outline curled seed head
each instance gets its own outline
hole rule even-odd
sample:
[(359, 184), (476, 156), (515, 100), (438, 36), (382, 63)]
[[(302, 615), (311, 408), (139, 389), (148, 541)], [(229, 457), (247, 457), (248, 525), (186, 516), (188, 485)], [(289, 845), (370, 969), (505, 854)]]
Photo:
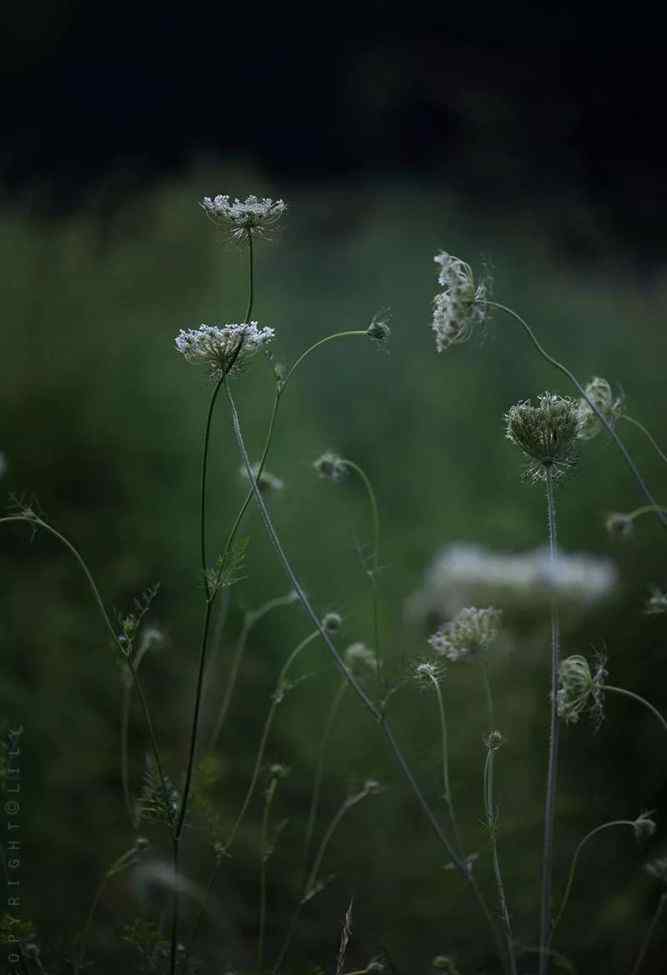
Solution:
[(656, 823), (651, 817), (654, 812), (644, 811), (637, 818), (634, 822), (633, 827), (635, 836), (638, 841), (642, 841), (652, 837), (656, 831)]
[(581, 398), (578, 403), (577, 410), (579, 425), (579, 437), (583, 439), (590, 439), (598, 434), (603, 427), (599, 417), (590, 404), (594, 404), (610, 425), (614, 425), (623, 412), (624, 401), (621, 395), (615, 397), (608, 381), (600, 377), (594, 377), (585, 388), (587, 398)]
[(559, 688), (557, 694), (557, 707), (559, 717), (569, 724), (576, 724), (583, 713), (588, 709), (598, 726), (603, 718), (603, 687), (607, 674), (604, 656), (598, 656), (593, 672), (589, 663), (583, 655), (576, 654), (568, 657), (561, 662), (559, 670)]
[(566, 473), (576, 462), (576, 442), (579, 426), (575, 400), (546, 392), (537, 397), (537, 406), (527, 401), (518, 403), (510, 407), (505, 417), (507, 438), (522, 450), (529, 459), (527, 474), (534, 480), (546, 480), (549, 473), (556, 478)]
[(633, 519), (626, 514), (618, 512), (614, 512), (607, 516), (605, 524), (607, 532), (611, 538), (627, 538), (633, 534)]
[(497, 730), (492, 730), (486, 737), (484, 741), (486, 748), (490, 751), (497, 751), (505, 743), (505, 739), (501, 732)]

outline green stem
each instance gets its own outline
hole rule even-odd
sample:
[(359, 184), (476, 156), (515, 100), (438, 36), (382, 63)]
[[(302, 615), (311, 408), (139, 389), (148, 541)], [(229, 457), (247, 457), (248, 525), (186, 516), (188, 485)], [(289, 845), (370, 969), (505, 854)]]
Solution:
[(355, 473), (362, 482), (367, 493), (371, 509), (373, 533), (373, 545), (372, 568), (366, 572), (371, 580), (373, 621), (375, 650), (378, 662), (378, 676), (382, 687), (384, 674), (380, 637), (379, 604), (378, 584), (377, 580), (379, 572), (380, 523), (379, 510), (376, 495), (370, 480), (361, 466), (347, 458), (343, 458), (343, 463)]
[(465, 850), (462, 841), (454, 806), (450, 782), (449, 773), (448, 739), (446, 719), (443, 696), (438, 678), (430, 672), (428, 676), (433, 685), (437, 698), (441, 732), (442, 767), (444, 797), (447, 805), (458, 848), (462, 858), (465, 857)]
[(266, 615), (274, 609), (289, 605), (295, 601), (292, 593), (285, 596), (272, 599), (255, 611), (246, 613), (241, 631), (239, 635), (231, 665), (223, 699), (208, 746), (209, 751), (213, 751), (217, 745), (230, 704), (248, 637), (254, 626)]
[[(516, 320), (524, 329), (542, 358), (565, 375), (593, 411), (622, 454), (626, 462), (648, 502), (658, 508), (657, 503), (623, 442), (612, 425), (594, 401), (587, 395), (585, 390), (570, 370), (563, 364), (547, 353), (526, 321), (514, 311), (508, 307), (493, 301), (486, 301), (485, 304), (504, 312)], [(657, 511), (658, 516), (663, 526), (667, 528), (667, 516), (661, 511)]]
[(319, 745), (317, 761), (312, 794), (304, 842), (304, 870), (307, 869), (308, 858), (316, 821), (324, 769), (324, 763), (326, 750), (343, 697), (348, 686), (347, 681), (342, 679), (332, 701)]
[(239, 416), (233, 396), (227, 382), (226, 391), (232, 413), (234, 432), (241, 455), (250, 479), (252, 490), (266, 529), (294, 589), (306, 612), (314, 623), (339, 669), (371, 716), (380, 724), (398, 765), (413, 791), (433, 830), (464, 878), (469, 877), (469, 867), (461, 858), (444, 832), (415, 779), (396, 741), (388, 719), (371, 700), (344, 662), (328, 634), (323, 627), (296, 575), (278, 537), (266, 505), (252, 475), (252, 469), (241, 430)]
[(495, 726), (494, 705), (488, 665), (485, 655), (483, 653), (479, 655), (480, 667), (482, 674), (489, 724), (489, 731), (493, 730)]
[(288, 382), (297, 368), (313, 351), (332, 340), (353, 336), (362, 336), (367, 337), (367, 330), (346, 330), (329, 335), (319, 340), (309, 347), (298, 357), (287, 373), (283, 381), (284, 385)]
[(628, 416), (627, 414), (623, 414), (621, 418), (632, 424), (642, 432), (649, 441), (663, 461), (667, 463), (667, 456), (660, 447), (652, 435), (644, 425), (632, 417)]
[(260, 856), (261, 861), (260, 868), (260, 896), (259, 929), (257, 964), (258, 975), (261, 975), (263, 967), (264, 949), (264, 939), (266, 919), (266, 902), (267, 898), (266, 881), (266, 866), (269, 854), (268, 845), (268, 827), (270, 811), (278, 780), (274, 777), (268, 787), (266, 792), (263, 817), (262, 822)]
[(639, 507), (628, 513), (623, 513), (628, 520), (633, 521), (637, 518), (649, 513), (657, 513), (657, 511), (667, 512), (667, 507), (663, 506), (649, 505), (645, 505)]
[[(558, 608), (555, 598), (551, 598), (551, 688), (550, 711), (549, 754), (544, 820), (544, 846), (542, 872), (542, 889), (541, 910), (539, 975), (549, 975), (551, 958), (545, 950), (549, 945), (552, 920), (552, 897), (554, 842), (555, 814), (559, 736), (560, 728), (557, 707), (557, 697), (560, 662), (560, 632)], [(556, 517), (553, 478), (550, 470), (546, 468), (546, 485), (549, 535), (549, 555), (551, 563), (555, 566), (558, 556)]]
[(643, 941), (639, 952), (631, 973), (631, 975), (638, 975), (653, 937), (654, 932), (667, 902), (667, 891), (660, 896), (657, 907)]
[(500, 865), (497, 840), (497, 812), (494, 801), (494, 766), (495, 750), (490, 746), (487, 751), (483, 775), (483, 787), (484, 803), (487, 826), (489, 830), (492, 852), (494, 875), (496, 882), (501, 917), (503, 925), (508, 963), (511, 975), (517, 975), (516, 960), (511, 921)]
[(151, 749), (164, 795), (168, 792), (156, 736), (142, 684), (132, 660), (126, 653), (111, 622), (98, 588), (85, 561), (75, 546), (63, 535), (37, 515), (19, 514), (0, 518), (0, 524), (17, 523), (23, 522), (43, 529), (57, 539), (74, 557), (84, 574), (91, 590), (95, 602), (102, 616), (106, 628), (123, 661), (129, 668), (134, 686), (139, 696), (141, 708), (148, 733)]
[(613, 692), (630, 698), (644, 705), (657, 719), (665, 731), (667, 731), (667, 721), (656, 707), (640, 695), (629, 690), (615, 686), (603, 684), (600, 690)]
[(595, 828), (585, 835), (578, 845), (573, 856), (566, 886), (561, 903), (560, 907), (553, 923), (551, 931), (551, 937), (552, 939), (568, 903), (572, 888), (579, 856), (585, 844), (596, 835), (606, 829), (619, 826), (626, 826), (630, 827), (634, 830), (636, 826), (635, 822), (627, 820), (616, 820), (602, 824)]
[(224, 848), (224, 852), (228, 852), (233, 843), (253, 795), (259, 775), (268, 738), (276, 711), (284, 697), (286, 677), (290, 667), (299, 654), (305, 649), (320, 635), (319, 630), (315, 630), (296, 646), (281, 669), (262, 734), (253, 772), (242, 806)]
[(76, 960), (73, 965), (74, 975), (78, 974), (84, 963), (89, 933), (98, 904), (105, 889), (108, 879), (108, 874), (105, 873), (95, 892), (80, 939), (79, 949)]

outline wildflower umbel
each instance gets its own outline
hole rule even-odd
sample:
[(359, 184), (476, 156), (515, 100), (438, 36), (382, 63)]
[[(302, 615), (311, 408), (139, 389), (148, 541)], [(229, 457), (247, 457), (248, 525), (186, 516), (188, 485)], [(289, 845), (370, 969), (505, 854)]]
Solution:
[[(600, 377), (594, 377), (585, 388), (586, 396), (597, 408), (612, 427), (622, 415), (624, 403), (622, 395), (615, 397), (608, 381)], [(580, 398), (577, 409), (579, 424), (579, 437), (583, 439), (590, 439), (598, 434), (602, 428), (602, 424), (598, 416), (589, 403), (585, 398)]]
[(482, 609), (473, 607), (462, 609), (454, 620), (443, 625), (428, 641), (432, 648), (440, 655), (453, 662), (475, 655), (487, 649), (496, 639), (499, 629), (502, 615), (500, 611), (492, 607)]
[(579, 426), (576, 403), (573, 399), (546, 392), (538, 396), (537, 406), (527, 401), (518, 403), (510, 407), (505, 417), (507, 438), (522, 450), (530, 460), (527, 473), (534, 480), (546, 480), (548, 474), (557, 479), (568, 471), (576, 461), (576, 442)]
[(182, 353), (188, 362), (208, 364), (212, 378), (218, 379), (229, 372), (239, 373), (253, 356), (270, 342), (275, 334), (274, 329), (267, 327), (258, 327), (257, 321), (248, 323), (232, 323), (221, 326), (202, 324), (198, 329), (181, 330), (175, 340), (176, 349)]
[(263, 236), (275, 225), (286, 210), (286, 205), (282, 199), (275, 201), (269, 198), (259, 198), (253, 195), (247, 197), (245, 201), (237, 199), (232, 200), (228, 195), (217, 195), (213, 198), (204, 197), (200, 205), (205, 212), (217, 225), (228, 228), (232, 238), (240, 240), (250, 235)]
[(437, 279), (445, 290), (435, 295), (434, 302), (432, 328), (435, 334), (436, 348), (439, 353), (453, 345), (465, 342), (470, 336), (475, 327), (482, 324), (487, 316), (488, 285), (486, 281), (476, 282), (470, 266), (461, 260), (442, 251), (433, 258), (441, 268)]
[(642, 811), (633, 824), (633, 829), (636, 839), (640, 842), (652, 837), (655, 833), (657, 828), (655, 821), (651, 818), (654, 811)]
[(607, 674), (604, 657), (598, 656), (593, 672), (588, 661), (583, 655), (576, 654), (568, 657), (561, 662), (559, 670), (559, 688), (557, 694), (557, 704), (558, 716), (568, 724), (575, 724), (586, 710), (589, 710), (598, 726), (603, 716), (603, 704), (604, 684)]

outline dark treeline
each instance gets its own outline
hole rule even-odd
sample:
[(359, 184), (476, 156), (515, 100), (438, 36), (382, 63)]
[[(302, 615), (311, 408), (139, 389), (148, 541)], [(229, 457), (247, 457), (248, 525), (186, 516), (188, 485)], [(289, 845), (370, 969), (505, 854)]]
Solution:
[(519, 199), (555, 203), (568, 194), (596, 210), (606, 227), (640, 255), (660, 257), (664, 233), (658, 205), (663, 183), (659, 38), (646, 20), (625, 16), (614, 23), (592, 3), (580, 11), (532, 9), (494, 5), (346, 3), (320, 8), (291, 4), (221, 7), (216, 17), (196, 6), (108, 5), (43, 0), (39, 5), (7, 5), (0, 62), (5, 78), (0, 180), (12, 195), (38, 186), (40, 205), (58, 214), (79, 206), (98, 183), (114, 175), (122, 197), (199, 159), (254, 158), (278, 179), (314, 180), (396, 174), (441, 177), (455, 192), (493, 203)]

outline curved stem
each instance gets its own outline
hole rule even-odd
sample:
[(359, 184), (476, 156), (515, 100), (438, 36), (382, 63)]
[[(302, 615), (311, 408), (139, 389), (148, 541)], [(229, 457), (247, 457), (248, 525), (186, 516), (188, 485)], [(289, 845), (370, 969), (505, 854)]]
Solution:
[(603, 684), (600, 690), (613, 692), (630, 698), (640, 703), (650, 711), (655, 716), (662, 726), (665, 731), (667, 731), (667, 721), (656, 707), (640, 695), (627, 689), (606, 684)]
[(332, 340), (353, 336), (362, 336), (367, 337), (367, 330), (347, 330), (329, 335), (317, 341), (303, 352), (296, 360), (288, 371), (283, 381), (285, 385), (289, 380), (297, 368), (313, 351)]
[(381, 651), (379, 615), (379, 598), (377, 578), (379, 573), (380, 519), (376, 495), (371, 482), (364, 470), (355, 462), (343, 457), (343, 463), (357, 475), (362, 482), (367, 493), (371, 509), (373, 533), (373, 544), (372, 567), (367, 573), (371, 582), (374, 638), (375, 647), (378, 663), (378, 676), (382, 685), (384, 681), (383, 659)]
[[(557, 697), (560, 661), (560, 631), (557, 601), (552, 596), (551, 603), (551, 688), (550, 711), (549, 753), (544, 820), (544, 846), (542, 870), (542, 889), (540, 935), (540, 949), (546, 949), (549, 944), (552, 920), (552, 902), (553, 858), (559, 734), (560, 728), (557, 707)], [(549, 536), (549, 555), (552, 565), (556, 563), (558, 556), (555, 501), (552, 473), (546, 469), (546, 486)], [(541, 951), (539, 962), (539, 975), (548, 975), (551, 958), (545, 951)]]
[(561, 919), (568, 902), (573, 884), (579, 856), (585, 844), (596, 835), (606, 829), (619, 826), (626, 826), (630, 827), (634, 830), (636, 826), (635, 822), (627, 820), (616, 820), (602, 824), (595, 828), (585, 835), (578, 845), (573, 856), (566, 886), (561, 903), (560, 907), (553, 923), (551, 930), (551, 938), (552, 938)]
[(266, 866), (269, 855), (268, 842), (268, 827), (270, 811), (278, 780), (273, 777), (266, 791), (261, 833), (260, 850), (260, 895), (259, 928), (257, 963), (258, 975), (261, 975), (263, 967), (264, 949), (264, 938), (266, 919), (266, 903), (267, 897)]
[(272, 701), (264, 727), (251, 779), (240, 811), (230, 833), (229, 837), (224, 846), (224, 852), (228, 852), (233, 843), (253, 795), (259, 775), (269, 734), (271, 729), (276, 710), (284, 698), (286, 678), (287, 672), (294, 661), (301, 652), (320, 635), (318, 629), (304, 638), (292, 652), (282, 668), (272, 697)]
[(658, 444), (652, 435), (644, 425), (640, 422), (626, 414), (622, 414), (621, 418), (632, 424), (642, 432), (649, 441), (662, 460), (667, 463), (667, 456)]
[(379, 708), (373, 703), (343, 660), (328, 634), (324, 629), (301, 585), (284, 550), (273, 525), (268, 509), (254, 480), (251, 476), (251, 465), (241, 430), (239, 416), (233, 396), (227, 382), (226, 391), (232, 413), (234, 432), (241, 455), (249, 475), (254, 496), (267, 532), (300, 601), (316, 627), (339, 669), (371, 716), (380, 724), (397, 763), (412, 789), (439, 840), (445, 848), (461, 874), (467, 879), (469, 875), (469, 867), (461, 858), (444, 832), (416, 781), (397, 743), (388, 720)]
[(347, 681), (342, 679), (332, 701), (319, 745), (316, 768), (304, 842), (304, 872), (307, 868), (308, 858), (316, 821), (324, 769), (324, 763), (326, 750), (343, 697), (348, 686)]
[(660, 897), (655, 911), (632, 970), (631, 975), (638, 975), (653, 937), (654, 932), (667, 902), (667, 891), (660, 896)]
[(483, 775), (483, 788), (485, 815), (491, 843), (494, 873), (498, 895), (498, 900), (505, 938), (506, 951), (511, 975), (517, 975), (516, 960), (511, 921), (500, 865), (497, 841), (497, 813), (494, 800), (494, 768), (495, 752), (493, 748), (488, 747), (486, 756)]
[[(493, 301), (485, 301), (484, 304), (504, 312), (516, 320), (524, 329), (540, 355), (549, 363), (565, 375), (593, 411), (622, 454), (626, 462), (648, 502), (653, 505), (659, 507), (630, 454), (614, 428), (595, 402), (586, 394), (585, 390), (570, 370), (563, 364), (547, 353), (526, 321), (512, 309), (500, 303)], [(659, 510), (658, 516), (663, 526), (667, 528), (667, 516)]]
[(246, 613), (240, 634), (238, 638), (223, 698), (214, 729), (209, 740), (208, 748), (211, 752), (217, 745), (230, 704), (248, 637), (254, 626), (266, 615), (274, 609), (289, 605), (295, 601), (292, 593), (286, 596), (277, 597), (269, 601), (255, 611)]
[(151, 750), (162, 788), (165, 796), (168, 791), (156, 735), (141, 681), (132, 660), (126, 653), (111, 622), (98, 588), (85, 561), (75, 546), (63, 535), (37, 515), (19, 514), (0, 518), (0, 525), (21, 522), (42, 528), (58, 540), (74, 557), (84, 574), (91, 590), (95, 602), (102, 616), (106, 628), (123, 661), (129, 668), (134, 686), (139, 696), (141, 708), (148, 733)]
[(624, 513), (626, 518), (631, 521), (633, 521), (637, 518), (649, 513), (657, 513), (658, 511), (667, 512), (667, 507), (663, 506), (649, 505), (645, 505), (639, 507), (628, 513)]

